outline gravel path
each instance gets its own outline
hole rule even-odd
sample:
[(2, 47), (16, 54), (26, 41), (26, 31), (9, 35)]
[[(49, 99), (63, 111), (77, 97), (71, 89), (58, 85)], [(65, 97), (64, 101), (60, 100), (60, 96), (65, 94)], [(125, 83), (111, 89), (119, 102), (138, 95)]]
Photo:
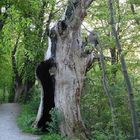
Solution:
[(8, 103), (6, 104), (0, 104), (0, 140), (37, 140), (39, 137), (32, 135), (23, 133), (18, 127), (16, 123), (16, 119), (20, 111), (20, 105), (15, 103)]

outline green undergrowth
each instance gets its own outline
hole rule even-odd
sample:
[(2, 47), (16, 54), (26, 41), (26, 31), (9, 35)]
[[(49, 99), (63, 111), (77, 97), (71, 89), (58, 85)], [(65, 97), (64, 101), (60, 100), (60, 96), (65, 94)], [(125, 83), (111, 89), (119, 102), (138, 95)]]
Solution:
[(22, 130), (24, 132), (36, 134), (39, 133), (37, 129), (33, 128), (32, 125), (34, 121), (36, 116), (35, 111), (31, 110), (30, 106), (31, 108), (30, 104), (26, 104), (28, 105), (22, 105), (22, 110), (19, 116), (18, 115), (17, 123), (18, 121), (18, 125)]
[(40, 92), (39, 88), (35, 88), (32, 95), (32, 98), (25, 104), (22, 103), (22, 110), (17, 119), (17, 121), (18, 125), (23, 132), (29, 133), (41, 136), (39, 140), (69, 140), (65, 138), (63, 138), (57, 133), (59, 133), (58, 130), (58, 121), (59, 117), (58, 114), (57, 109), (54, 109), (50, 111), (52, 118), (52, 122), (48, 124), (49, 128), (48, 129), (50, 133), (42, 132), (38, 129), (33, 127), (33, 124), (36, 118), (37, 113), (39, 105), (40, 97), (39, 99), (40, 93)]
[(25, 103), (22, 103), (22, 110), (18, 117), (17, 121), (18, 125), (22, 130), (24, 132), (29, 133), (36, 134), (40, 133), (37, 129), (33, 128), (33, 123), (35, 120), (38, 109), (40, 97), (39, 99), (40, 92), (39, 94), (39, 89), (35, 87), (31, 92), (31, 96), (30, 100)]
[(36, 106), (31, 106), (30, 102), (29, 104), (23, 105), (22, 106), (22, 110), (19, 116), (18, 115), (17, 123), (18, 121), (18, 125), (23, 132), (39, 135), (40, 135), (40, 139), (38, 140), (69, 140), (66, 138), (62, 138), (58, 133), (57, 135), (58, 131), (55, 123), (56, 118), (54, 114), (55, 111), (51, 111), (53, 118), (53, 123), (52, 121), (49, 125), (49, 129), (50, 133), (41, 132), (40, 130), (33, 127), (33, 122), (35, 121), (37, 110), (35, 109), (36, 110), (32, 109)]
[(48, 134), (41, 136), (42, 137), (38, 140), (68, 140), (70, 139), (64, 138), (62, 138), (59, 134), (51, 133), (49, 134)]
[[(133, 138), (132, 131), (130, 110), (128, 106), (128, 97), (125, 83), (123, 77), (120, 72), (121, 71), (118, 71), (118, 75), (115, 80), (116, 81), (111, 81), (110, 75), (112, 74), (108, 73), (107, 74), (109, 80), (110, 80), (108, 84), (110, 89), (110, 93), (111, 93), (114, 106), (115, 113), (114, 114), (114, 120), (115, 126), (112, 122), (112, 117), (111, 108), (109, 102), (109, 98), (105, 92), (103, 86), (101, 82), (102, 76), (101, 78), (101, 73), (98, 68), (99, 67), (95, 68), (88, 72), (86, 81), (84, 87), (83, 93), (81, 99), (81, 111), (83, 120), (87, 129), (88, 130), (92, 140), (112, 140), (116, 139), (121, 140), (132, 140)], [(130, 77), (133, 82), (134, 91), (135, 99), (138, 99), (138, 95), (140, 90), (135, 81), (136, 76), (132, 74), (133, 79)], [(140, 100), (135, 100), (137, 112), (139, 112), (140, 108)], [(139, 115), (140, 117), (139, 113), (138, 120), (140, 122)], [(113, 83), (111, 82), (115, 82), (115, 84)], [(114, 131), (115, 128), (115, 133)]]
[(67, 138), (63, 138), (58, 134), (55, 133), (56, 130), (55, 129), (53, 134), (53, 129), (51, 128), (55, 128), (55, 127), (52, 122), (50, 125), (50, 126), (49, 130), (52, 132), (49, 133), (41, 132), (39, 129), (33, 128), (33, 122), (35, 121), (36, 115), (36, 111), (31, 109), (33, 109), (33, 105), (32, 107), (31, 104), (25, 104), (27, 105), (22, 105), (22, 111), (18, 117), (17, 121), (18, 123), (18, 125), (22, 131), (28, 133), (35, 134), (40, 136), (39, 140), (68, 140)]

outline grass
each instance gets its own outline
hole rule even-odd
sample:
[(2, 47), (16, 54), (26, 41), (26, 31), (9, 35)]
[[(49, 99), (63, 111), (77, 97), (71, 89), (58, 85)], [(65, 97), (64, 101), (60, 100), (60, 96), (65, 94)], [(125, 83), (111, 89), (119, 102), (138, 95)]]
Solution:
[(68, 140), (66, 138), (62, 138), (59, 134), (51, 133), (46, 135), (40, 136), (42, 137), (38, 140)]
[(42, 132), (38, 129), (32, 127), (33, 122), (35, 121), (38, 109), (40, 99), (39, 96), (40, 94), (38, 89), (35, 89), (34, 95), (33, 95), (31, 100), (27, 103), (26, 104), (22, 104), (22, 110), (17, 119), (17, 122), (20, 129), (24, 132), (33, 134), (40, 135), (40, 139), (38, 140), (66, 140), (66, 138), (62, 138), (59, 134), (53, 133), (54, 132), (48, 133)]
[(38, 132), (38, 130), (32, 127), (32, 125), (35, 119), (36, 115), (34, 111), (31, 111), (30, 107), (27, 103), (27, 105), (22, 105), (22, 111), (18, 117), (17, 121), (18, 125), (22, 130), (24, 132), (28, 133), (37, 134)]
[(32, 125), (36, 117), (36, 113), (34, 112), (37, 112), (33, 110), (31, 111), (32, 106), (31, 108), (30, 104), (26, 104), (28, 105), (22, 105), (22, 111), (18, 117), (17, 121), (18, 125), (23, 132), (29, 133), (33, 134), (40, 135), (40, 139), (38, 140), (69, 140), (65, 138), (63, 138), (58, 134), (53, 133), (49, 133), (41, 132), (41, 131), (37, 129), (32, 127)]

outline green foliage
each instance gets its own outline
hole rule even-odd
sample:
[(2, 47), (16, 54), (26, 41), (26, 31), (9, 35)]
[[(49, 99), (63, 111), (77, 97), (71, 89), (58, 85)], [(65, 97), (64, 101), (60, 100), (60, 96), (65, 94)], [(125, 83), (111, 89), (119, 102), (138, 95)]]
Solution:
[(39, 14), (43, 11), (42, 6), (42, 2), (37, 0), (33, 0), (21, 1), (17, 0), (13, 1), (12, 0), (4, 1), (2, 0), (0, 3), (0, 8), (2, 7), (6, 7), (6, 9), (5, 18), (4, 15), (0, 15), (0, 19), (4, 20), (3, 24), (3, 28), (0, 31), (0, 67), (3, 69), (0, 69), (0, 88), (4, 88), (5, 84), (10, 96), (11, 91), (14, 87), (14, 81), (15, 75), (13, 71), (12, 66), (11, 54), (17, 39), (19, 35), (20, 37), (19, 42), (17, 46), (17, 50), (15, 55), (16, 61), (16, 66), (19, 74), (22, 79), (23, 84), (30, 80), (30, 81), (34, 81), (35, 79), (35, 68), (37, 64), (38, 63), (43, 60), (44, 54), (44, 48), (46, 48), (41, 42), (41, 38), (43, 23), (42, 19), (43, 17)]
[[(3, 6), (7, 8), (6, 11), (7, 16), (5, 19), (4, 14), (0, 14), (0, 20), (4, 20), (4, 25), (0, 32), (0, 103), (7, 102), (9, 97), (13, 97), (14, 77), (11, 61), (11, 54), (19, 34), (20, 37), (16, 54), (17, 69), (22, 78), (22, 83), (24, 83), (28, 80), (35, 80), (35, 68), (38, 63), (43, 60), (44, 52), (47, 48), (47, 41), (46, 37), (42, 42), (42, 32), (46, 25), (43, 21), (43, 15), (40, 15), (43, 11), (42, 7), (44, 2), (49, 2), (48, 6), (43, 9), (46, 15), (45, 19), (46, 21), (52, 8), (53, 12), (57, 14), (53, 16), (52, 22), (60, 17), (66, 4), (64, 1), (57, 2), (56, 0), (1, 0), (0, 3), (0, 8)], [(90, 30), (93, 30), (98, 33), (100, 42), (101, 43), (104, 55), (110, 60), (105, 60), (107, 77), (111, 94), (113, 98), (115, 114), (116, 127), (118, 131), (116, 136), (120, 140), (124, 140), (131, 139), (132, 133), (132, 127), (126, 87), (121, 71), (121, 67), (118, 56), (116, 59), (116, 64), (112, 65), (110, 59), (111, 61), (110, 49), (115, 48), (115, 42), (111, 32), (111, 29), (108, 8), (108, 4), (106, 0), (95, 0), (88, 10), (88, 15), (85, 20)], [(123, 50), (121, 55), (125, 56), (128, 70), (134, 91), (135, 102), (138, 115), (139, 123), (140, 124), (140, 74), (140, 61), (139, 48), (140, 44), (139, 42), (140, 38), (139, 34), (140, 30), (139, 22), (140, 22), (140, 0), (131, 0), (124, 2), (115, 0), (113, 4), (115, 8), (114, 13), (116, 13), (115, 19), (116, 27)], [(88, 72), (83, 90), (84, 90), (81, 102), (81, 110), (84, 121), (91, 135), (91, 138), (95, 140), (111, 140), (115, 139), (113, 127), (110, 107), (108, 98), (105, 93), (102, 83), (102, 72), (98, 63), (94, 63), (92, 69)], [(36, 116), (39, 104), (40, 89), (36, 86), (29, 94), (31, 95), (30, 100), (26, 105), (23, 105), (23, 109), (18, 119), (18, 123), (24, 132), (41, 133), (37, 130), (31, 127)], [(58, 127), (59, 123), (62, 119), (57, 109), (52, 109), (51, 112), (52, 118), (52, 122), (48, 124), (50, 133), (52, 133), (42, 137), (41, 140), (57, 140), (66, 139), (54, 133), (59, 133)], [(85, 47), (85, 51), (92, 50), (92, 46)], [(84, 37), (87, 36), (87, 30), (83, 29)], [(116, 71), (116, 75), (113, 80), (113, 72)], [(132, 4), (134, 7), (134, 11), (132, 11)], [(24, 102), (22, 98), (20, 102)], [(118, 55), (117, 51), (115, 55)]]
[[(81, 103), (81, 109), (83, 118), (87, 128), (90, 132), (92, 139), (102, 140), (106, 139), (111, 140), (115, 138), (111, 116), (111, 112), (108, 98), (105, 93), (101, 81), (101, 72), (97, 64), (94, 64), (93, 68), (92, 70), (88, 72), (85, 83)], [(117, 138), (121, 140), (131, 139), (132, 128), (131, 127), (131, 122), (130, 111), (128, 107), (128, 103), (129, 103), (126, 90), (125, 83), (122, 75), (120, 70), (119, 72), (118, 70), (116, 79), (115, 84), (112, 85), (111, 78), (112, 73), (111, 72), (107, 72), (107, 75), (109, 79), (111, 92), (112, 94), (115, 107), (115, 112), (116, 116), (115, 116), (117, 128)], [(132, 77), (131, 80), (133, 84), (134, 90), (135, 99), (137, 107), (137, 113), (138, 111), (139, 112), (140, 105), (139, 98), (139, 85), (138, 87), (139, 80), (138, 75), (132, 74), (132, 71), (130, 75)], [(135, 65), (134, 65), (132, 69), (137, 69)], [(138, 118), (139, 118), (140, 114), (138, 113)], [(109, 66), (108, 68), (107, 66), (108, 70), (109, 71)]]
[(38, 15), (40, 6), (40, 2), (37, 0), (29, 0), (23, 1), (15, 0), (14, 3), (17, 9), (26, 17), (30, 17)]
[(36, 134), (40, 133), (39, 130), (36, 129), (32, 126), (34, 121), (35, 121), (36, 116), (38, 109), (40, 98), (39, 99), (40, 93), (39, 89), (37, 89), (36, 86), (32, 92), (32, 95), (31, 100), (27, 102), (28, 103), (22, 105), (22, 111), (18, 117), (17, 121), (19, 126), (22, 130), (22, 131), (30, 133), (38, 133)]
[(59, 124), (61, 120), (61, 117), (59, 112), (57, 108), (53, 108), (53, 110), (52, 108), (50, 112), (52, 121), (49, 123), (48, 124), (48, 131), (51, 133), (57, 133), (58, 135), (59, 131)]
[(55, 134), (49, 134), (41, 137), (39, 140), (65, 140), (67, 139), (63, 139), (60, 135), (53, 133)]
[(138, 0), (129, 0), (129, 2), (133, 4), (140, 5), (140, 1)]
[[(37, 85), (31, 92), (31, 100), (30, 100), (25, 104), (22, 105), (22, 111), (19, 116), (17, 121), (20, 128), (25, 132), (31, 133), (42, 134), (42, 132), (40, 132), (40, 130), (33, 128), (32, 125), (35, 120), (39, 105), (40, 99), (40, 90)], [(59, 133), (59, 129), (58, 127), (60, 120), (61, 122), (60, 114), (56, 108), (55, 108), (50, 111), (52, 122), (51, 122), (47, 124), (48, 126), (48, 131), (51, 133), (57, 133), (55, 134)]]
[(22, 107), (22, 111), (20, 115), (19, 116), (17, 121), (20, 128), (25, 132), (31, 133), (35, 133), (36, 129), (32, 127), (32, 124), (35, 119), (36, 115), (37, 114), (31, 111), (33, 110), (30, 110), (30, 106), (28, 105), (23, 105)]

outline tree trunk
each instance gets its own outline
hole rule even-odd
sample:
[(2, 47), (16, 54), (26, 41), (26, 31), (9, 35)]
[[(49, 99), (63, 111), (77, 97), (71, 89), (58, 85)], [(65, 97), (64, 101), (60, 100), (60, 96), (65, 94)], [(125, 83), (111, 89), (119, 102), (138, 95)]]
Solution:
[(57, 71), (56, 75), (55, 96), (55, 102), (56, 108), (60, 109), (62, 120), (60, 124), (60, 129), (63, 135), (66, 135), (72, 137), (76, 136), (80, 138), (85, 137), (84, 134), (85, 129), (82, 120), (80, 112), (80, 98), (83, 85), (84, 78), (86, 70), (86, 62), (83, 57), (82, 59), (81, 56), (81, 44), (80, 31), (79, 30), (75, 31), (69, 31), (69, 33), (66, 38), (62, 40), (60, 35), (57, 38), (57, 44), (56, 55)]
[(29, 102), (30, 97), (30, 93), (28, 92), (32, 89), (33, 85), (34, 87), (35, 79), (31, 79), (27, 78), (27, 79), (23, 85), (23, 90), (24, 96), (23, 94), (24, 98), (23, 96), (24, 100), (24, 102), (25, 104), (28, 100)]
[(131, 114), (132, 121), (133, 133), (133, 139), (137, 139), (138, 140), (140, 139), (139, 132), (138, 121), (136, 109), (135, 104), (133, 91), (130, 79), (129, 80), (129, 76), (127, 70), (126, 63), (124, 57), (124, 55), (122, 53), (122, 48), (117, 32), (115, 26), (115, 21), (114, 16), (115, 18), (113, 4), (113, 0), (108, 0), (110, 15), (110, 22), (112, 27), (112, 31), (115, 41), (117, 50), (118, 50), (119, 55), (121, 63), (122, 70), (126, 85), (128, 93), (129, 105), (130, 110)]
[[(93, 57), (93, 53), (82, 56), (83, 52), (81, 34), (80, 26), (86, 14), (86, 8), (91, 4), (92, 0), (72, 0), (68, 1), (68, 5), (65, 12), (65, 16), (62, 20), (58, 21), (56, 25), (50, 30), (49, 37), (49, 43), (48, 50), (46, 54), (44, 64), (51, 59), (49, 58), (53, 58), (57, 69), (55, 75), (55, 88), (54, 95), (55, 106), (58, 110), (60, 114), (61, 120), (59, 123), (60, 131), (63, 136), (67, 136), (71, 138), (80, 138), (80, 140), (87, 139), (85, 128), (81, 117), (80, 110), (80, 98), (83, 86), (84, 79), (87, 67), (89, 66), (89, 63), (92, 63)], [(44, 108), (48, 108), (45, 103), (44, 97), (47, 101), (47, 92), (49, 91), (44, 91), (44, 87), (48, 90), (47, 84), (43, 85), (41, 83), (43, 91), (42, 93), (41, 101), (36, 121), (36, 126), (41, 119)], [(41, 74), (41, 70), (39, 70), (39, 73), (37, 71), (37, 76), (40, 80), (39, 75)], [(43, 66), (41, 63), (39, 66)], [(47, 83), (49, 81), (45, 79)], [(50, 72), (48, 74), (50, 77)], [(52, 94), (53, 97), (53, 91)], [(38, 67), (37, 70), (38, 71)], [(46, 72), (47, 73), (47, 69)]]
[(14, 75), (14, 95), (15, 93), (14, 98), (14, 102), (17, 102), (19, 97), (21, 94), (23, 88), (22, 85), (22, 81), (20, 76), (19, 75), (19, 74), (16, 61), (16, 57), (15, 57), (18, 45), (18, 44), (20, 37), (20, 32), (19, 34), (14, 45), (14, 47), (11, 54), (12, 62), (12, 67)]
[(3, 100), (1, 101), (5, 102), (6, 100), (6, 86), (4, 84), (3, 91)]
[(15, 94), (14, 98), (14, 102), (18, 102), (19, 98), (23, 92), (23, 88), (22, 84), (17, 83), (20, 84), (14, 88), (14, 92)]
[(110, 48), (111, 60), (111, 65), (113, 66), (112, 73), (112, 83), (115, 84), (116, 77), (117, 69), (116, 70), (117, 61), (116, 48), (114, 47), (115, 48)]

